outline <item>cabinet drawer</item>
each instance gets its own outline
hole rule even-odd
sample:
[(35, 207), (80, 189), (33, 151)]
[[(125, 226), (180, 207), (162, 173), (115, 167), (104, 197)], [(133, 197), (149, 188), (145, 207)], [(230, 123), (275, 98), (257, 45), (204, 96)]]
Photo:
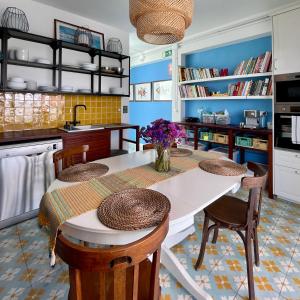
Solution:
[(282, 166), (277, 166), (276, 164), (275, 169), (274, 179), (275, 183), (275, 194), (280, 197), (280, 196), (288, 200), (291, 200), (300, 203), (300, 168), (299, 170)]
[(274, 164), (277, 165), (284, 166), (296, 169), (300, 169), (300, 153), (299, 153), (288, 151), (279, 150), (275, 149), (274, 152)]

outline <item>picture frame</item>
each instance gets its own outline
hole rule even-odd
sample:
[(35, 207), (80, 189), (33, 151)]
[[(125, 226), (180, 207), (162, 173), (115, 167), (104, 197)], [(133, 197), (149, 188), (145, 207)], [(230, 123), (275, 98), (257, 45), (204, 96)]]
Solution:
[(134, 93), (135, 97), (135, 101), (151, 101), (152, 97), (152, 85), (149, 81), (148, 83), (144, 83), (136, 84), (135, 87), (135, 91)]
[(132, 84), (130, 84), (130, 88), (129, 95), (130, 93), (129, 100), (130, 101), (132, 101), (130, 102), (134, 101), (135, 95), (134, 94), (134, 90), (135, 86)]
[(75, 33), (78, 28), (91, 32), (93, 39), (92, 45), (91, 48), (99, 49), (101, 50), (105, 50), (104, 34), (90, 29), (85, 27), (79, 26), (63, 21), (56, 19), (54, 19), (54, 33), (55, 39), (64, 41), (69, 43), (76, 44), (74, 39)]
[(153, 100), (156, 101), (172, 101), (172, 80), (166, 80), (164, 81), (159, 81), (153, 82)]

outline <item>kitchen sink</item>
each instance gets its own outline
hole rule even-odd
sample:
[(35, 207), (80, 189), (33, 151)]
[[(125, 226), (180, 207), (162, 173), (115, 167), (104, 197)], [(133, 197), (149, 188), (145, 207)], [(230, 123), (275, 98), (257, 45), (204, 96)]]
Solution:
[(106, 128), (101, 125), (81, 125), (77, 126), (73, 126), (73, 127), (69, 129), (63, 128), (59, 128), (62, 130), (66, 132), (71, 133), (81, 131), (86, 131), (101, 130)]

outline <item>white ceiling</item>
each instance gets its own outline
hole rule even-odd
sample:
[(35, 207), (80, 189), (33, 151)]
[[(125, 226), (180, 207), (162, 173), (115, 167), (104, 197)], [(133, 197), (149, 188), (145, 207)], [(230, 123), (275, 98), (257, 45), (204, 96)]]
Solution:
[[(290, 0), (195, 0), (195, 11), (192, 24), (186, 33), (187, 36), (218, 27), (268, 11), (272, 10), (284, 5), (285, 6), (300, 1)], [(150, 49), (154, 47), (139, 40), (136, 35), (133, 26), (130, 24), (128, 10), (128, 0), (52, 0), (34, 0), (36, 1), (62, 9), (121, 29), (130, 32), (130, 49), (131, 55)]]

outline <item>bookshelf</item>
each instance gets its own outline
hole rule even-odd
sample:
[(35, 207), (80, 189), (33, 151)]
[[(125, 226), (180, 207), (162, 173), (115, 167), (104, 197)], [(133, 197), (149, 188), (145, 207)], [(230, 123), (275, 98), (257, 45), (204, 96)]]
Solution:
[(181, 81), (178, 82), (178, 85), (193, 84), (198, 83), (202, 83), (206, 82), (207, 83), (209, 82), (224, 81), (228, 80), (227, 81), (243, 79), (256, 78), (263, 77), (272, 76), (272, 72), (268, 72), (264, 73), (259, 73), (240, 75), (235, 75), (219, 77), (209, 78), (197, 80)]
[(268, 99), (272, 101), (273, 97), (272, 95), (267, 95), (265, 96), (214, 96), (202, 97), (198, 97), (178, 98), (182, 101), (189, 101), (202, 100), (206, 101), (217, 100), (245, 100), (249, 99), (258, 100), (264, 100)]

